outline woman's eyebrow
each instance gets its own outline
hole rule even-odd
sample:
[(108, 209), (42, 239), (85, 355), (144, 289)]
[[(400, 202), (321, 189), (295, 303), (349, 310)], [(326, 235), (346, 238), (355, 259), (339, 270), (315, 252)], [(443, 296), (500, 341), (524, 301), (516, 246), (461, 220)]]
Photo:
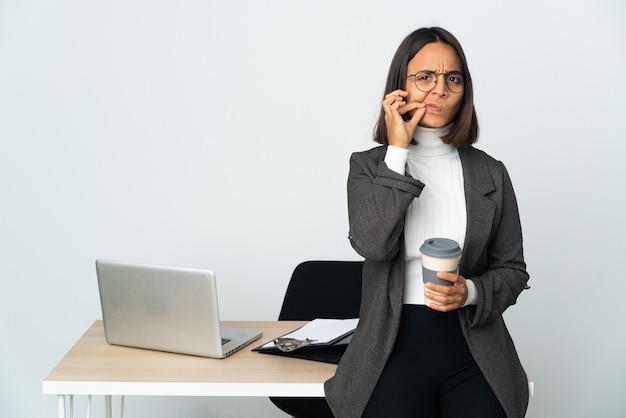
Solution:
[(426, 69), (421, 69), (423, 70), (418, 70), (414, 72), (415, 74), (420, 73), (426, 72), (430, 73), (439, 74), (448, 74), (457, 73), (462, 74), (462, 71), (460, 70), (454, 69), (444, 72), (442, 72), (440, 73), (434, 70)]

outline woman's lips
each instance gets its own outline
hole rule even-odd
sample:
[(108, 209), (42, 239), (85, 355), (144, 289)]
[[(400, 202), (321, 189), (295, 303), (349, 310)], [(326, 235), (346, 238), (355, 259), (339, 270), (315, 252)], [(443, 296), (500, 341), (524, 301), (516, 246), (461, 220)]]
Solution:
[(437, 112), (441, 111), (441, 107), (437, 105), (433, 104), (426, 104), (426, 109), (429, 111), (433, 112)]

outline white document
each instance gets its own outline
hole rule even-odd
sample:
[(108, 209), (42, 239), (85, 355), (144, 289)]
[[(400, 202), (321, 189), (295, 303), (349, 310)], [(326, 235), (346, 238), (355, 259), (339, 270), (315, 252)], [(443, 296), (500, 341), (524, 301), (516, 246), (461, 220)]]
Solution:
[[(328, 343), (353, 331), (358, 325), (358, 318), (348, 319), (330, 319), (316, 318), (302, 327), (292, 332), (282, 336), (282, 338), (291, 338), (300, 340), (311, 339), (313, 344), (321, 344)], [(266, 348), (275, 347), (274, 341), (270, 341), (261, 347)]]

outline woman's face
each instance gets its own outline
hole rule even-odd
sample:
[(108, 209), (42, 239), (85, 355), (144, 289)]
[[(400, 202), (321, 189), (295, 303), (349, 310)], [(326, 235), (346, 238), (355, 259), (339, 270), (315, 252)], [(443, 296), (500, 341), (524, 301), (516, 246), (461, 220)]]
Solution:
[(445, 126), (452, 122), (461, 105), (464, 92), (454, 93), (447, 88), (445, 80), (447, 76), (442, 74), (447, 74), (451, 72), (462, 72), (461, 62), (452, 46), (439, 42), (427, 44), (412, 58), (407, 67), (407, 75), (413, 74), (423, 71), (430, 71), (436, 74), (437, 82), (433, 90), (429, 92), (422, 92), (417, 88), (413, 77), (407, 77), (405, 90), (409, 93), (406, 102), (423, 102), (426, 106), (426, 112), (418, 125), (430, 128), (437, 128)]

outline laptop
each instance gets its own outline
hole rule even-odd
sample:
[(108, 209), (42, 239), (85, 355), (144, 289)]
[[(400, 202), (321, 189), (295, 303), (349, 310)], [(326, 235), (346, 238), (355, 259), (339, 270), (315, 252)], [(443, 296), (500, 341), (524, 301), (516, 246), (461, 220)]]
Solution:
[(106, 341), (110, 344), (215, 358), (225, 358), (261, 337), (261, 331), (220, 326), (215, 274), (211, 270), (166, 266), (97, 259), (96, 267)]

